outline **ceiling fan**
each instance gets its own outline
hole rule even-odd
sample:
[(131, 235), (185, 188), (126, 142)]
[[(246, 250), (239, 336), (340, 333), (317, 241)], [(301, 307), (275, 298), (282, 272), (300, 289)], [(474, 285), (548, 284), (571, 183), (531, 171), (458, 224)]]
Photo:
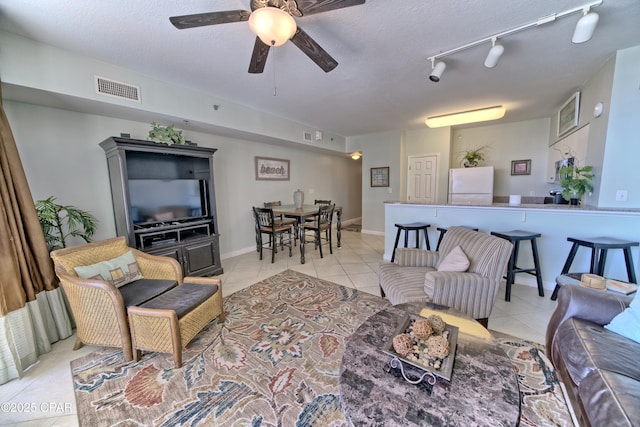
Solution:
[(283, 19), (287, 20), (292, 26), (293, 36), (290, 35), (278, 43), (281, 44), (289, 40), (295, 45), (324, 71), (329, 72), (339, 65), (326, 51), (295, 23), (294, 17), (300, 17), (356, 5), (364, 4), (366, 0), (251, 0), (250, 6), (251, 12), (244, 10), (231, 10), (170, 17), (170, 21), (176, 28), (183, 29), (244, 21), (248, 21), (252, 29), (257, 35), (249, 67), (249, 73), (263, 73), (270, 47), (277, 45), (274, 39), (261, 37), (259, 32), (254, 28), (255, 24), (251, 21), (257, 20), (257, 15), (268, 11), (272, 15), (285, 15)]

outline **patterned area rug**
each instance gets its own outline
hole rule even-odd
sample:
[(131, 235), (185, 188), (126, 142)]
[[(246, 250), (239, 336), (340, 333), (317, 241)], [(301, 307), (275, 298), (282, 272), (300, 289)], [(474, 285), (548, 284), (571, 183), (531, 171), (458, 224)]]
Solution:
[(522, 407), (520, 426), (563, 426), (570, 427), (574, 425), (562, 391), (562, 387), (551, 362), (546, 355), (544, 346), (525, 340), (494, 331), (490, 331), (510, 357), (518, 376)]
[[(172, 355), (145, 353), (139, 362), (124, 362), (120, 350), (104, 348), (71, 362), (80, 425), (91, 426), (342, 426), (347, 424), (341, 409), (338, 387), (338, 374), (346, 338), (365, 320), (388, 304), (385, 299), (288, 270), (233, 294), (224, 300), (225, 309), (229, 314), (224, 324), (210, 323), (183, 351), (183, 368), (174, 369)], [(523, 402), (521, 426), (572, 425), (556, 377), (540, 346), (504, 335), (500, 339), (518, 371)]]

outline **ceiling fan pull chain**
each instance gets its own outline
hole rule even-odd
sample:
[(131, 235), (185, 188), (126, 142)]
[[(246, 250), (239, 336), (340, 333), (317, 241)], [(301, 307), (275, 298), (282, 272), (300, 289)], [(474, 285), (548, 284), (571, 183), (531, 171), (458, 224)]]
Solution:
[(276, 77), (276, 72), (275, 68), (276, 61), (275, 54), (275, 50), (273, 46), (270, 47), (271, 53), (272, 62), (273, 80), (273, 97), (277, 96)]

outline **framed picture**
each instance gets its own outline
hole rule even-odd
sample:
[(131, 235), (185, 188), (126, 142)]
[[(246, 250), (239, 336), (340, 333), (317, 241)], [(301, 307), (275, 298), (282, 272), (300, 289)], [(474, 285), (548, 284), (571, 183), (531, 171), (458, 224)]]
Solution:
[(526, 160), (513, 160), (511, 163), (511, 175), (531, 175), (531, 159)]
[(371, 187), (389, 187), (389, 167), (376, 167), (371, 169)]
[(577, 92), (572, 95), (570, 99), (565, 102), (558, 112), (557, 125), (557, 137), (562, 136), (572, 129), (576, 128), (578, 126), (579, 114), (579, 110), (580, 92)]
[(280, 159), (255, 156), (255, 172), (256, 180), (284, 180), (288, 181), (290, 178), (290, 161), (285, 159)]

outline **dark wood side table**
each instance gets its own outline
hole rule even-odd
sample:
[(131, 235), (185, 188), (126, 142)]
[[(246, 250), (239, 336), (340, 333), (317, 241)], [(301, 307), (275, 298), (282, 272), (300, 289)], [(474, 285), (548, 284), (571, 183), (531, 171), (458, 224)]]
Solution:
[[(384, 309), (366, 320), (348, 340), (340, 369), (339, 385), (342, 408), (351, 425), (362, 426), (411, 425), (455, 425), (459, 426), (482, 425), (518, 425), (520, 416), (520, 398), (517, 376), (508, 356), (486, 329), (469, 317), (455, 310), (429, 303), (406, 303)], [(425, 382), (415, 385), (406, 382), (399, 371), (389, 367), (390, 356), (381, 351), (408, 313), (416, 315), (425, 307), (438, 311), (460, 322), (457, 347), (451, 381), (440, 379), (432, 386)]]

